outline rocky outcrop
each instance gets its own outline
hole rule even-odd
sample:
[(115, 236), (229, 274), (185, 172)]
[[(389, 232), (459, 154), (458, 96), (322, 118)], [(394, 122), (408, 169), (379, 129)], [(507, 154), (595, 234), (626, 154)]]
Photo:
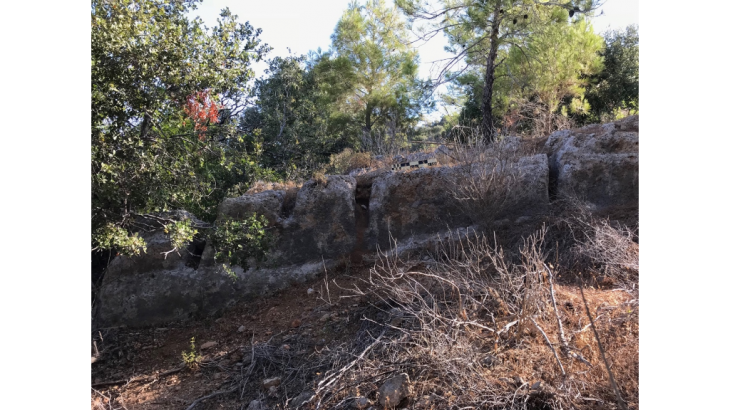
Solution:
[(244, 219), (254, 213), (263, 214), (275, 229), (273, 249), (269, 251), (266, 261), (257, 265), (253, 260), (248, 271), (234, 265), (235, 281), (213, 261), (214, 252), (210, 244), (206, 245), (197, 269), (186, 252), (163, 255), (172, 248), (166, 235), (160, 231), (143, 235), (148, 244), (147, 253), (139, 256), (115, 258), (108, 268), (100, 295), (101, 303), (98, 319), (102, 326), (115, 326), (119, 325), (140, 326), (210, 315), (239, 301), (248, 300), (268, 294), (314, 277), (325, 269), (333, 269), (353, 251), (355, 244), (355, 178), (347, 176), (330, 176), (326, 184), (310, 181), (298, 190), (292, 211), (287, 209), (287, 195), (293, 194), (284, 190), (263, 192), (225, 200), (220, 205), (218, 218)]
[(244, 219), (255, 213), (265, 216), (270, 224), (281, 224), (282, 220), (282, 213), (286, 192), (285, 190), (271, 190), (258, 193), (232, 198), (225, 199), (219, 206), (218, 211), (219, 215), (235, 219)]
[[(258, 192), (224, 200), (219, 207), (218, 220), (247, 218), (254, 213), (265, 216), (275, 239), (264, 263), (248, 263), (251, 268), (231, 267), (238, 279), (234, 280), (213, 260), (214, 250), (210, 244), (194, 243), (188, 251), (166, 253), (172, 248), (166, 235), (160, 231), (142, 234), (148, 245), (147, 253), (136, 257), (116, 257), (108, 267), (99, 296), (98, 324), (105, 327), (122, 325), (141, 326), (211, 315), (235, 303), (259, 297), (308, 280), (347, 261), (373, 257), (378, 250), (388, 253), (404, 250), (430, 248), (446, 237), (457, 239), (472, 235), (481, 227), (500, 227), (532, 223), (549, 211), (549, 185), (555, 195), (575, 195), (599, 207), (634, 206), (638, 205), (638, 117), (631, 117), (618, 122), (553, 133), (546, 143), (547, 154), (525, 156), (519, 138), (510, 138), (470, 159), (454, 166), (440, 166), (392, 171), (388, 168), (370, 171), (359, 171), (347, 176), (327, 176), (325, 180), (307, 182), (302, 187)], [(195, 218), (185, 212), (169, 216)], [(397, 240), (397, 249), (392, 247), (392, 239)]]
[(339, 258), (352, 252), (355, 246), (355, 201), (356, 181), (354, 177), (337, 175), (328, 177), (324, 184), (313, 181), (306, 182), (297, 194), (296, 203), (291, 217), (283, 223), (283, 228), (279, 234), (278, 259), (281, 264), (293, 264), (316, 260)]
[(369, 204), (369, 225), (367, 235), (367, 246), (369, 250), (388, 249), (392, 238), (398, 240), (437, 233), (447, 228), (460, 228), (476, 225), (484, 225), (487, 219), (492, 220), (538, 214), (548, 210), (548, 164), (546, 154), (532, 156), (503, 161), (496, 159), (454, 167), (441, 167), (417, 169), (409, 172), (387, 172), (373, 179)]
[(550, 135), (546, 144), (548, 148), (551, 177), (555, 183), (554, 190), (556, 194), (574, 196), (591, 203), (598, 209), (629, 206), (638, 206), (639, 136), (638, 138), (639, 123), (638, 116), (632, 116), (616, 122), (599, 125), (592, 125), (574, 130), (561, 130)]
[(166, 234), (162, 230), (141, 235), (147, 243), (146, 253), (134, 257), (118, 256), (108, 266), (99, 295), (100, 304), (97, 319), (99, 324), (104, 327), (124, 325), (139, 326), (186, 319), (197, 313), (208, 313), (225, 307), (227, 298), (219, 296), (231, 292), (231, 280), (226, 274), (196, 269), (190, 255), (183, 251), (179, 254), (175, 252), (165, 255), (172, 247)]

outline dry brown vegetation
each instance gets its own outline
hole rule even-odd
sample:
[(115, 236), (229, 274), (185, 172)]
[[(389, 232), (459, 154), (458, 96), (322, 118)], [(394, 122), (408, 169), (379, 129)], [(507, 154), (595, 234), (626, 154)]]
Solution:
[[(548, 262), (546, 255), (546, 231), (544, 227), (525, 239), (515, 255), (496, 246), (487, 236), (479, 235), (442, 245), (432, 262), (424, 266), (422, 262), (383, 257), (354, 291), (371, 299), (381, 312), (382, 320), (364, 319), (371, 322), (359, 345), (367, 345), (370, 351), (347, 369), (333, 369), (329, 374), (338, 380), (318, 392), (317, 408), (342, 408), (357, 395), (374, 396), (373, 385), (379, 385), (391, 375), (406, 371), (414, 383), (414, 405), (418, 408), (508, 408), (512, 409), (613, 408), (623, 399), (633, 408), (638, 407), (638, 291), (624, 288), (607, 290), (587, 289), (585, 295), (618, 387), (619, 400), (613, 390), (577, 286), (559, 284), (561, 276), (574, 274)], [(607, 267), (615, 266), (618, 258), (625, 262), (633, 256), (617, 254), (621, 251), (631, 251), (631, 246), (616, 249), (607, 254), (599, 247), (593, 247), (590, 257), (594, 263)], [(599, 223), (587, 236), (604, 236), (612, 227)], [(622, 237), (623, 233), (617, 230), (607, 235)], [(574, 250), (579, 251), (587, 243), (580, 243)]]
[[(315, 283), (296, 287), (286, 294), (241, 307), (214, 321), (182, 326), (174, 333), (119, 330), (119, 345), (126, 355), (137, 346), (165, 341), (164, 354), (150, 352), (164, 366), (141, 370), (124, 377), (124, 369), (109, 362), (96, 370), (92, 394), (92, 409), (195, 408), (245, 408), (251, 400), (262, 400), (272, 409), (296, 408), (294, 399), (307, 390), (312, 396), (300, 409), (346, 409), (363, 397), (378, 408), (378, 389), (388, 378), (404, 372), (410, 376), (412, 395), (397, 408), (428, 409), (482, 408), (489, 409), (616, 409), (623, 400), (630, 409), (638, 408), (638, 246), (633, 228), (594, 216), (588, 206), (574, 200), (564, 200), (556, 213), (543, 218), (545, 225), (513, 241), (514, 232), (472, 233), (458, 240), (444, 240), (428, 253), (397, 256), (397, 252), (382, 254), (373, 266), (347, 266)], [(205, 352), (198, 370), (192, 371), (181, 366), (181, 352), (187, 351), (191, 335), (202, 335), (198, 340), (219, 340), (220, 346)], [(587, 305), (618, 389), (614, 390), (586, 310)], [(273, 389), (262, 388), (262, 379), (281, 376), (280, 385)], [(302, 298), (308, 285), (318, 290), (314, 296)], [(115, 349), (107, 340), (101, 350)], [(245, 323), (244, 334), (235, 330)], [(580, 293), (584, 284), (586, 305)]]
[[(406, 373), (411, 381), (411, 396), (396, 407), (416, 409), (605, 409), (638, 408), (638, 256), (638, 226), (634, 210), (622, 210), (629, 218), (622, 222), (595, 213), (591, 207), (573, 198), (558, 198), (551, 203), (551, 212), (524, 226), (508, 226), (442, 241), (426, 254), (381, 254), (372, 266), (350, 266), (322, 281), (316, 303), (282, 295), (284, 318), (272, 319), (273, 308), (242, 316), (256, 320), (259, 326), (238, 320), (234, 311), (225, 349), (205, 355), (196, 371), (187, 370), (178, 362), (192, 329), (171, 348), (178, 357), (166, 369), (167, 385), (149, 387), (161, 378), (160, 373), (112, 381), (99, 380), (92, 390), (92, 409), (143, 408), (243, 408), (252, 400), (264, 400), (270, 408), (296, 408), (294, 398), (307, 391), (309, 399), (300, 409), (347, 409), (360, 399), (377, 406), (380, 385), (397, 374)], [(473, 166), (473, 176), (453, 192), (469, 212), (486, 221), (500, 212), (520, 176), (515, 165), (521, 156), (539, 153), (543, 144), (504, 140), (489, 147), (470, 140), (452, 147), (448, 155), (439, 156), (440, 166), (487, 164), (491, 167)], [(333, 156), (330, 166), (344, 173), (367, 166), (385, 166), (366, 155), (349, 151)], [(257, 182), (248, 193), (286, 188), (288, 201), (294, 201), (299, 184)], [(262, 388), (262, 379), (280, 376), (280, 385), (272, 389)], [(234, 331), (241, 322), (247, 325), (244, 335)], [(326, 184), (326, 175), (320, 171), (314, 179)], [(140, 336), (129, 336), (137, 344)]]
[(246, 194), (258, 193), (270, 190), (289, 190), (293, 188), (300, 188), (302, 184), (292, 181), (278, 182), (274, 182), (260, 181), (260, 180), (253, 183), (250, 188), (246, 192)]

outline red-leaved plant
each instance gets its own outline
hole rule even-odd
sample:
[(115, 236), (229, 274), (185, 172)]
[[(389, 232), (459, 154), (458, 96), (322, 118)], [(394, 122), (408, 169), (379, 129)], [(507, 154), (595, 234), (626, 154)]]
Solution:
[(212, 98), (208, 89), (196, 92), (188, 96), (184, 109), (185, 114), (192, 119), (195, 130), (200, 132), (199, 137), (201, 141), (205, 138), (205, 132), (209, 123), (218, 123), (218, 114), (219, 110), (224, 108), (224, 105), (218, 103)]

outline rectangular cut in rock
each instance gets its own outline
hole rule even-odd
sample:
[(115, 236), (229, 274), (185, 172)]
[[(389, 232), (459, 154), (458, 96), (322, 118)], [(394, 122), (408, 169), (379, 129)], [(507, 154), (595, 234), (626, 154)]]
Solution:
[[(494, 160), (453, 167), (425, 168), (406, 172), (390, 172), (379, 175), (372, 182), (369, 211), (369, 225), (366, 237), (368, 250), (390, 249), (391, 238), (398, 240), (420, 235), (436, 233), (448, 227), (453, 229), (483, 223), (476, 216), (467, 211), (470, 205), (461, 188), (474, 181), (488, 179), (493, 171), (509, 174), (509, 186), (504, 198), (494, 198), (494, 202), (499, 201), (501, 205), (493, 217), (517, 217), (545, 212), (548, 206), (548, 168), (546, 154), (540, 154), (535, 156), (513, 159), (507, 166)], [(487, 206), (493, 198), (486, 198)]]

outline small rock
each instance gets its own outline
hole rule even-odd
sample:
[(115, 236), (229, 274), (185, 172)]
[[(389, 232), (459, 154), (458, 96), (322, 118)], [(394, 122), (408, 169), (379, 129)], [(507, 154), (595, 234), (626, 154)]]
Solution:
[(219, 318), (215, 320), (215, 323), (220, 324), (224, 323), (225, 319), (224, 321), (224, 318)]
[(247, 410), (268, 410), (268, 407), (264, 405), (263, 401), (258, 400), (254, 400), (249, 403)]
[(290, 350), (290, 345), (286, 344), (284, 345), (282, 345), (282, 349), (286, 350)]
[(370, 406), (370, 401), (365, 397), (356, 397), (352, 404), (352, 407), (358, 409), (364, 409)]
[(532, 390), (539, 390), (541, 385), (541, 381), (537, 381), (529, 388)]
[(303, 392), (294, 398), (291, 402), (291, 408), (296, 409), (310, 401), (313, 396), (314, 398), (314, 391), (308, 390), (304, 392)]
[(486, 355), (482, 360), (482, 364), (486, 367), (490, 368), (501, 363), (501, 362), (496, 356), (490, 355)]
[(321, 322), (325, 322), (329, 320), (331, 316), (330, 314), (326, 313), (318, 320)]
[(517, 224), (522, 224), (531, 221), (532, 218), (528, 216), (522, 216), (518, 218), (517, 219), (515, 222)]
[(200, 348), (201, 350), (205, 350), (216, 346), (218, 345), (218, 343), (214, 341), (209, 341), (211, 342), (207, 342), (201, 345)]
[(301, 319), (295, 319), (291, 322), (290, 327), (292, 328), (296, 328), (300, 326), (302, 322)]
[(389, 379), (379, 388), (379, 403), (385, 408), (394, 408), (406, 397), (408, 397), (411, 393), (409, 375), (403, 373), (399, 375)]
[(314, 294), (315, 290), (314, 292), (314, 289), (310, 288), (307, 291), (307, 295), (311, 295)]
[(415, 405), (415, 408), (420, 410), (424, 410), (433, 408), (434, 401), (435, 397), (430, 395), (426, 395), (418, 399), (418, 400)]
[(238, 328), (238, 332), (241, 333), (243, 333), (245, 331), (246, 327), (243, 325), (242, 325)]
[(276, 386), (280, 385), (281, 381), (281, 377), (272, 377), (274, 378), (264, 379), (263, 384), (264, 388), (276, 387)]
[(391, 326), (398, 327), (402, 324), (404, 313), (401, 309), (397, 308), (394, 308), (390, 310), (391, 319), (390, 324)]

